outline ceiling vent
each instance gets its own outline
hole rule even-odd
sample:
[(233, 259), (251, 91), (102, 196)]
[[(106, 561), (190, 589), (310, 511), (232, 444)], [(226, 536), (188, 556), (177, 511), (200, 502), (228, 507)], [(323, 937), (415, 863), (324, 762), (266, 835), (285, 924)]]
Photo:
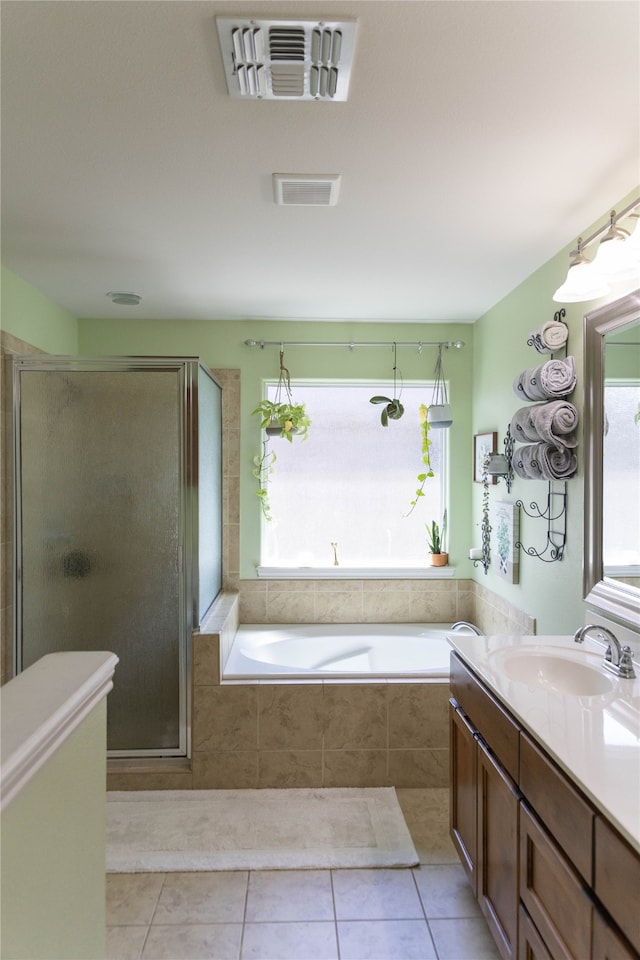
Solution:
[(273, 174), (273, 182), (274, 200), (277, 205), (328, 206), (337, 204), (340, 180), (340, 175), (307, 175), (285, 174)]
[(217, 17), (216, 21), (230, 97), (241, 99), (347, 101), (355, 37), (356, 21), (278, 20), (264, 20)]

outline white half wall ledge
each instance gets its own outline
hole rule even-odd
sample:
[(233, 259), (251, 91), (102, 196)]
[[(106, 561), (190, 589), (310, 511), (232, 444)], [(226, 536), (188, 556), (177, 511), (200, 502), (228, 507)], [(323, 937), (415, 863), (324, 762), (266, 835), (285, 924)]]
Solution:
[(119, 658), (109, 651), (55, 652), (46, 655), (2, 687), (0, 693), (0, 808), (3, 812), (31, 779), (113, 687), (113, 675)]

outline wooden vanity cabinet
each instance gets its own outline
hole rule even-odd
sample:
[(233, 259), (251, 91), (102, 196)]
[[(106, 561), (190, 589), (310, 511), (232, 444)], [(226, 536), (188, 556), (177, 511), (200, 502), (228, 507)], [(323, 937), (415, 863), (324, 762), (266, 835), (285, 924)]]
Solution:
[(452, 839), (467, 873), (479, 904), (504, 960), (516, 957), (518, 900), (517, 889), (519, 793), (507, 766), (517, 774), (518, 762), (518, 729), (501, 705), (480, 686), (471, 672), (458, 658), (452, 659), (451, 668), (450, 735), (451, 793), (450, 818)]
[(451, 654), (450, 711), (451, 836), (503, 959), (524, 960), (640, 960), (640, 856), (618, 834), (539, 745), (519, 725), (455, 652)]

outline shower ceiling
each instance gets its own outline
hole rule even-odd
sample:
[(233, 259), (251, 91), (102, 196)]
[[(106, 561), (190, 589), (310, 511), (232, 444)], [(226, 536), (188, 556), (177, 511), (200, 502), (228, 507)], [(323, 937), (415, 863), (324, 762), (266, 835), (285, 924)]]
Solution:
[[(2, 263), (74, 316), (104, 318), (287, 318), (473, 321), (637, 186), (639, 166), (639, 4), (628, 2), (583, 2), (358, 0), (260, 3), (261, 17), (355, 21), (357, 30), (346, 102), (248, 101), (229, 97), (215, 18), (252, 15), (256, 8), (236, 2), (39, 2), (6, 0), (2, 5)], [(282, 173), (341, 176), (338, 204), (277, 206), (273, 198), (272, 175)], [(134, 291), (144, 298), (139, 306), (117, 305), (106, 294), (113, 291)]]

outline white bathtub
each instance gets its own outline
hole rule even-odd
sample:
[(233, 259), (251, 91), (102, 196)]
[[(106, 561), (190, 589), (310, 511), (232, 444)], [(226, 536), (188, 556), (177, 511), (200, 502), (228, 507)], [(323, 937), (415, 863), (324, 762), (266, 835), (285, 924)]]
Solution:
[(398, 623), (390, 624), (240, 624), (223, 672), (223, 679), (317, 677), (322, 678), (396, 678), (413, 677), (448, 678), (450, 646), (446, 638), (452, 624)]

